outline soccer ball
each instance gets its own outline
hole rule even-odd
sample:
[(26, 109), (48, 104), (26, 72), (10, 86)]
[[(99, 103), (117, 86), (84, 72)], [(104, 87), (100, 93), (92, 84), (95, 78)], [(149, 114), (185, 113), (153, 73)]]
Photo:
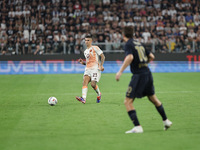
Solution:
[(48, 104), (52, 106), (56, 105), (57, 103), (57, 98), (53, 97), (50, 97), (48, 100)]

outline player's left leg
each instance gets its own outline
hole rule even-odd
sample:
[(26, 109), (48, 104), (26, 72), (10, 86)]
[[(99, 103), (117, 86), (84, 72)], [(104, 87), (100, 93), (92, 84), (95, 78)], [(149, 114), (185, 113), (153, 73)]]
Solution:
[(124, 103), (127, 110), (129, 116), (131, 120), (135, 126), (135, 127), (130, 130), (125, 132), (126, 133), (143, 133), (143, 129), (138, 120), (136, 113), (136, 111), (133, 105), (134, 98), (130, 98), (126, 97)]
[(164, 130), (167, 130), (172, 124), (173, 123), (169, 120), (167, 118), (164, 108), (162, 104), (156, 96), (155, 94), (151, 96), (148, 96), (148, 98), (155, 106), (157, 110), (161, 116), (163, 120), (164, 128)]
[(93, 89), (94, 89), (97, 94), (97, 103), (100, 103), (101, 99), (101, 93), (99, 88), (97, 84), (96, 85), (97, 81), (91, 81), (91, 85)]

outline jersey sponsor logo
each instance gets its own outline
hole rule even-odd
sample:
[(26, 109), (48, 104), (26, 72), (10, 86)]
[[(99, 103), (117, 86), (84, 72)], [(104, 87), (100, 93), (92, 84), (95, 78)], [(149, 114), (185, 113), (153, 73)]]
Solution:
[(89, 59), (90, 58), (90, 54), (86, 54), (86, 58)]

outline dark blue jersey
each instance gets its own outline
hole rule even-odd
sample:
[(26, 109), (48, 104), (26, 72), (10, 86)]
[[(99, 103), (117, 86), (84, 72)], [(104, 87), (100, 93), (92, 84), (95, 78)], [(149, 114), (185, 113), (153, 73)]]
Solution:
[(148, 72), (150, 71), (148, 67), (148, 57), (150, 53), (151, 52), (147, 51), (141, 43), (136, 41), (132, 39), (129, 39), (126, 44), (125, 47), (125, 54), (126, 56), (130, 54), (132, 54), (134, 58), (130, 65), (130, 69), (133, 74), (138, 74)]

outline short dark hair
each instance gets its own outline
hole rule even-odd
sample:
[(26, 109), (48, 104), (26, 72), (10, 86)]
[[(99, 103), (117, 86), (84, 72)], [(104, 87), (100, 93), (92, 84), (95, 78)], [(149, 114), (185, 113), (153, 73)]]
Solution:
[(92, 38), (92, 35), (90, 34), (88, 34), (84, 37), (87, 38)]
[(128, 38), (133, 38), (133, 27), (129, 26), (125, 27), (124, 26), (123, 32), (124, 36)]

